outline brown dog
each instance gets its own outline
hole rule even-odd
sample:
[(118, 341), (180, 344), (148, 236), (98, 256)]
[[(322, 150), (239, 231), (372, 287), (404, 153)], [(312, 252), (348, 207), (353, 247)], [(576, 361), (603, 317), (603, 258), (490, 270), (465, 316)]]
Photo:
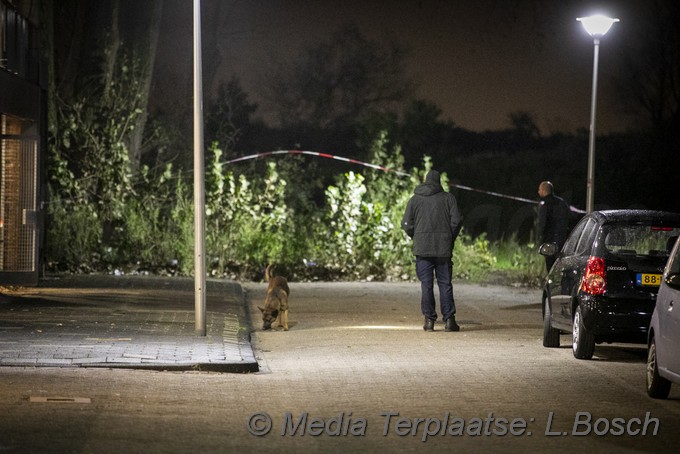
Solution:
[(288, 297), (290, 292), (286, 278), (279, 276), (271, 277), (271, 269), (274, 265), (270, 265), (266, 267), (265, 276), (265, 281), (268, 281), (268, 286), (264, 308), (257, 306), (262, 313), (263, 323), (263, 330), (269, 330), (273, 322), (278, 319), (278, 327), (283, 326), (284, 331), (288, 331)]

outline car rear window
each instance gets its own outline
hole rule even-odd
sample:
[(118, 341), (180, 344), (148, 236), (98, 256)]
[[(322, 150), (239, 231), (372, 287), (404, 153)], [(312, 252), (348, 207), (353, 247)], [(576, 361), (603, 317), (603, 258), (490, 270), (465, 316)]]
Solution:
[(576, 250), (576, 255), (581, 255), (590, 253), (592, 246), (597, 234), (597, 221), (591, 218), (588, 221), (584, 228), (577, 245)]
[(647, 225), (610, 225), (603, 225), (604, 244), (607, 251), (612, 254), (617, 255), (630, 255), (667, 256), (669, 255), (680, 233), (680, 228), (662, 227), (658, 227)]

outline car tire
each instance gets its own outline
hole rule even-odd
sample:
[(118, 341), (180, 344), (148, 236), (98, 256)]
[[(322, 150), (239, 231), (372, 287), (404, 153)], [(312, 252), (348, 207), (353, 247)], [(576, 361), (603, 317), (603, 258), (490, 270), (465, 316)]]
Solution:
[(591, 359), (593, 355), (595, 346), (595, 338), (593, 334), (589, 332), (584, 325), (582, 312), (580, 306), (577, 306), (574, 315), (572, 331), (572, 345), (574, 357), (578, 359)]
[(547, 299), (544, 301), (543, 330), (543, 347), (554, 348), (560, 347), (560, 331), (557, 329), (552, 327), (551, 320), (551, 315), (550, 306)]
[(657, 361), (655, 339), (652, 335), (648, 349), (647, 365), (646, 384), (647, 392), (650, 397), (658, 399), (666, 399), (669, 395), (672, 383), (670, 381), (659, 375)]

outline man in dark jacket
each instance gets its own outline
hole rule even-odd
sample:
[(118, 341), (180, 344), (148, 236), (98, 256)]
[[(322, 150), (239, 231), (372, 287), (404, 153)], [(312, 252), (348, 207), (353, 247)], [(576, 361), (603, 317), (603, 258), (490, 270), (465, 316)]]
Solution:
[[(540, 199), (538, 208), (537, 235), (538, 244), (549, 243), (556, 243), (558, 251), (562, 248), (569, 232), (569, 222), (570, 210), (566, 202), (561, 198), (555, 195), (552, 183), (548, 181), (544, 181), (539, 184), (538, 192)], [(556, 256), (545, 257), (547, 271), (549, 271), (556, 259)]]
[(431, 169), (426, 176), (425, 182), (417, 186), (412, 197), (408, 203), (402, 221), (402, 228), (413, 241), (413, 250), (416, 260), (416, 272), (421, 284), (421, 309), (425, 318), (424, 331), (434, 331), (434, 323), (437, 318), (433, 288), (435, 275), (439, 289), (441, 310), (445, 325), (445, 331), (460, 331), (455, 319), (456, 311), (452, 287), (452, 257), (454, 242), (459, 232), (461, 219), (455, 196), (443, 190), (440, 179), (440, 173)]

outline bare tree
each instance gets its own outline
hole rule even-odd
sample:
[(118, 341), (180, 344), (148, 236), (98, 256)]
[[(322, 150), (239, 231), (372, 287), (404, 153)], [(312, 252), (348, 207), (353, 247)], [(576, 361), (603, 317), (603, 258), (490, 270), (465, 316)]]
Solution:
[(680, 131), (680, 26), (680, 3), (674, 0), (657, 0), (652, 2), (645, 2), (640, 19), (637, 33), (632, 35), (634, 39), (628, 44), (624, 56), (624, 70), (617, 79), (617, 86), (631, 111), (640, 115), (646, 124), (657, 130), (664, 131)]
[(102, 67), (104, 98), (109, 97), (113, 79), (115, 75), (118, 63), (121, 40), (119, 27), (120, 9), (120, 4), (119, 0), (111, 0), (110, 7), (110, 25), (106, 39), (106, 46), (104, 49)]
[(154, 69), (159, 38), (163, 5), (163, 0), (151, 0), (148, 11), (148, 26), (146, 30), (145, 36), (141, 37), (139, 42), (138, 53), (139, 57), (142, 62), (142, 73), (139, 87), (140, 105), (141, 113), (137, 118), (134, 130), (130, 138), (129, 150), (131, 166), (136, 167), (140, 164), (143, 151), (143, 142), (148, 115), (149, 98), (151, 90), (151, 85), (154, 73)]
[(330, 40), (307, 49), (302, 57), (292, 62), (291, 68), (285, 68), (274, 78), (273, 91), (280, 107), (279, 114), (283, 125), (299, 123), (306, 123), (325, 127), (339, 122), (350, 123), (370, 109), (380, 110), (405, 99), (412, 91), (412, 85), (405, 75), (405, 51), (395, 43), (382, 44), (364, 37), (356, 26), (347, 26), (334, 34)]
[(216, 95), (208, 100), (206, 107), (206, 143), (218, 142), (225, 153), (233, 151), (241, 137), (245, 134), (252, 124), (251, 118), (258, 106), (249, 102), (247, 94), (242, 90), (239, 80), (234, 77), (227, 82), (221, 81), (218, 87)]
[(511, 112), (508, 116), (513, 129), (518, 137), (529, 139), (540, 137), (540, 131), (535, 121), (533, 116), (530, 112), (519, 110), (520, 111)]

